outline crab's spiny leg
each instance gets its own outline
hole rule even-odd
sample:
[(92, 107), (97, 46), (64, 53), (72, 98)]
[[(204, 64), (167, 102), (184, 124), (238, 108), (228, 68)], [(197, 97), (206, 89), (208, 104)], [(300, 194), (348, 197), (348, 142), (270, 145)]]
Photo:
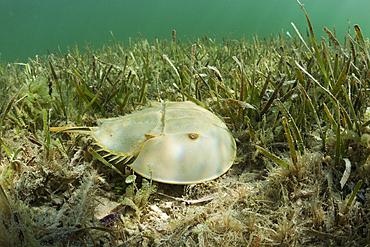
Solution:
[(109, 160), (109, 162), (113, 162), (117, 163), (117, 159), (124, 157), (125, 156), (115, 155), (115, 157), (113, 157), (113, 158)]
[(115, 162), (117, 163), (115, 164), (119, 163), (123, 162), (121, 163), (128, 165), (126, 164), (130, 164), (132, 163), (136, 160), (137, 156), (138, 155), (133, 155), (135, 156), (125, 156), (127, 157), (121, 156), (121, 159)]
[[(107, 154), (102, 156), (103, 158), (107, 160), (107, 158), (110, 158), (108, 157), (116, 154), (109, 153)], [(108, 159), (111, 160), (113, 159)], [(98, 151), (97, 150), (97, 152), (98, 152)]]
[(100, 152), (107, 151), (103, 148), (99, 149), (94, 150), (99, 153)]

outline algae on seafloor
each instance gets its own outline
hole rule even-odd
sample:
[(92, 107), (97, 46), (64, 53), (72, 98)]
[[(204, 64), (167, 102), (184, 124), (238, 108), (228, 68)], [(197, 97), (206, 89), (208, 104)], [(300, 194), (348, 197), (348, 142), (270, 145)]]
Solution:
[[(271, 36), (269, 40), (255, 37), (252, 41), (224, 39), (220, 44), (206, 35), (192, 43), (182, 43), (173, 31), (172, 41), (155, 39), (151, 44), (143, 38), (125, 47), (114, 39), (114, 44), (95, 51), (89, 46), (80, 51), (76, 45), (66, 54), (53, 53), (46, 57), (38, 57), (26, 64), (10, 64), (0, 68), (0, 141), (0, 183), (4, 193), (0, 193), (0, 233), (0, 246), (50, 246), (117, 246), (121, 245), (222, 246), (236, 245), (253, 246), (275, 245), (292, 246), (366, 246), (370, 239), (370, 171), (369, 40), (364, 38), (359, 25), (354, 25), (354, 35), (347, 34), (343, 44), (327, 27), (319, 43), (315, 37), (308, 16), (304, 11), (309, 27), (306, 40), (292, 23), (298, 37)], [(90, 155), (88, 148), (91, 138), (63, 134), (49, 135), (48, 126), (83, 125), (92, 126), (98, 118), (113, 117), (132, 112), (148, 102), (159, 99), (176, 101), (190, 100), (211, 110), (223, 119), (237, 140), (238, 150), (236, 162), (227, 174), (216, 180), (197, 185), (185, 186), (167, 185), (142, 181), (140, 175), (126, 185), (120, 175)], [(121, 174), (132, 177), (132, 171), (123, 167)]]

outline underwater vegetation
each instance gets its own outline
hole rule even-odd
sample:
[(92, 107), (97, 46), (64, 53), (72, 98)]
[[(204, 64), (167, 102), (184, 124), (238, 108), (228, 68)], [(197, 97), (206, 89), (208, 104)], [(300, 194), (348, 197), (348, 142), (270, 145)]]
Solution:
[[(281, 36), (260, 39), (256, 35), (252, 41), (224, 39), (220, 43), (205, 35), (192, 43), (182, 43), (173, 31), (171, 40), (155, 40), (151, 43), (142, 38), (125, 47), (113, 38), (113, 43), (96, 51), (87, 45), (82, 52), (76, 45), (66, 54), (54, 52), (45, 57), (37, 57), (26, 64), (9, 64), (0, 66), (0, 233), (0, 246), (284, 246), (367, 246), (370, 240), (370, 98), (369, 39), (365, 39), (358, 24), (348, 29), (343, 44), (339, 42), (334, 29), (323, 28), (327, 36), (316, 39), (308, 16), (301, 5), (309, 27), (305, 33), (294, 27), (296, 34), (287, 39)], [(131, 113), (158, 99), (173, 101), (191, 101), (215, 113), (224, 121), (235, 139), (238, 147), (236, 160), (230, 170), (218, 179), (200, 184), (184, 186), (158, 183), (134, 174), (131, 169), (113, 167), (88, 146), (94, 140), (82, 135), (50, 132), (50, 126), (94, 126), (97, 118), (108, 118)]]

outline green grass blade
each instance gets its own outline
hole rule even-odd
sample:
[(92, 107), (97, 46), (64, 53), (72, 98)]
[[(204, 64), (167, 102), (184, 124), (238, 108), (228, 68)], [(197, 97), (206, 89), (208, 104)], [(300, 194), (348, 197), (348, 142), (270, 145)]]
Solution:
[(179, 81), (180, 82), (181, 82), (181, 78), (179, 73), (177, 69), (172, 62), (168, 57), (167, 55), (163, 54), (163, 58), (168, 62), (175, 72)]
[(251, 124), (250, 121), (249, 117), (245, 115), (244, 118), (248, 126), (250, 137), (250, 138), (252, 142), (255, 141), (255, 133)]
[(323, 28), (323, 29), (326, 33), (331, 41), (337, 46), (340, 48), (341, 48), (341, 46), (339, 42), (330, 30), (326, 27)]
[(352, 59), (348, 59), (348, 60), (341, 73), (331, 92), (333, 95), (337, 95), (337, 94), (341, 88), (344, 83), (348, 73), (351, 60)]
[(279, 83), (280, 84), (277, 84), (275, 89), (269, 100), (265, 106), (262, 110), (260, 114), (260, 118), (262, 118), (262, 117), (268, 110), (278, 95), (278, 94), (280, 90), (283, 85), (283, 83), (285, 79), (284, 77)]
[(264, 155), (280, 165), (288, 169), (289, 169), (289, 164), (284, 161), (275, 155), (271, 153), (265, 149), (257, 145), (256, 144), (256, 148), (264, 154)]
[(12, 212), (13, 212), (11, 207), (10, 204), (9, 200), (5, 192), (1, 183), (0, 184), (0, 208), (2, 209), (1, 214), (2, 217), (1, 218), (4, 222), (6, 218), (5, 216), (10, 216)]
[(342, 107), (340, 107), (340, 111), (344, 120), (345, 120), (346, 125), (346, 127), (347, 125), (349, 130), (353, 130), (353, 125), (351, 120), (346, 110)]
[(337, 129), (336, 134), (337, 138), (336, 143), (336, 148), (335, 163), (336, 168), (339, 164), (341, 152), (342, 141), (341, 138), (340, 118), (341, 117), (339, 103), (338, 101), (337, 108)]
[(295, 167), (297, 163), (297, 156), (296, 151), (294, 147), (293, 141), (290, 130), (289, 129), (286, 118), (284, 117), (282, 118), (284, 126), (284, 127), (286, 134), (290, 150), (292, 161), (294, 165)]
[(305, 83), (302, 73), (299, 69), (295, 67), (294, 70), (296, 72), (297, 78), (300, 83), (300, 84), (305, 85)]
[(305, 97), (307, 102), (310, 109), (314, 115), (315, 120), (319, 128), (321, 135), (322, 138), (323, 136), (323, 132), (321, 127), (321, 123), (316, 110), (317, 108), (314, 107), (310, 98), (306, 91), (300, 83), (301, 89)]
[(67, 116), (67, 112), (65, 104), (63, 95), (61, 86), (59, 82), (59, 80), (55, 72), (54, 68), (50, 59), (49, 58), (49, 63), (50, 67), (53, 77), (54, 80), (57, 86), (57, 90), (59, 94), (60, 100), (60, 105), (65, 116)]
[(337, 124), (329, 110), (326, 104), (324, 102), (323, 104), (325, 111), (326, 112), (329, 119), (333, 127), (335, 132), (337, 132)]
[(302, 42), (305, 46), (308, 52), (309, 51), (312, 55), (312, 53), (311, 49), (310, 49), (300, 33), (299, 30), (298, 30), (293, 22), (291, 22), (291, 24), (299, 37), (300, 38)]
[(360, 131), (360, 127), (358, 119), (352, 103), (352, 100), (349, 99), (349, 96), (345, 90), (345, 89), (342, 85), (342, 91), (343, 91), (347, 102), (350, 107), (352, 117), (355, 123), (356, 129), (358, 131)]
[(360, 47), (362, 50), (366, 50), (364, 49), (365, 45), (365, 41), (361, 30), (359, 26), (360, 25), (355, 24), (354, 27), (355, 32), (359, 45), (360, 43)]
[(318, 86), (326, 93), (335, 104), (337, 104), (337, 100), (333, 94), (319, 83), (312, 75), (308, 72), (296, 61), (295, 60), (296, 65), (306, 74), (310, 77), (310, 79), (314, 81), (316, 84)]
[(2, 145), (9, 157), (12, 157), (11, 151), (10, 150), (3, 141), (1, 137), (0, 138), (0, 144)]
[(302, 138), (300, 132), (297, 127), (295, 122), (293, 118), (289, 112), (281, 101), (277, 99), (275, 102), (276, 105), (282, 114), (287, 120), (288, 125), (292, 132), (293, 132), (293, 136), (294, 136), (301, 154), (302, 156), (304, 153), (304, 146)]
[(4, 119), (10, 110), (13, 105), (14, 104), (15, 104), (14, 102), (23, 88), (23, 85), (13, 97), (12, 97), (7, 106), (3, 112), (0, 117), (0, 128), (2, 127), (2, 123), (3, 119)]
[(108, 162), (93, 149), (89, 147), (88, 152), (91, 154), (101, 162), (115, 171), (119, 174), (124, 178), (124, 175), (114, 166)]
[(49, 157), (50, 145), (51, 142), (50, 137), (49, 125), (48, 118), (47, 110), (45, 109), (43, 109), (43, 120), (44, 126), (43, 124), (44, 135), (44, 139), (43, 144), (45, 148), (46, 153), (44, 157), (47, 161)]
[(359, 180), (356, 185), (356, 186), (351, 195), (346, 206), (348, 212), (350, 210), (350, 206), (351, 207), (356, 195), (358, 192), (361, 186), (363, 181), (361, 180)]
[(96, 94), (92, 100), (88, 103), (83, 112), (81, 115), (81, 117), (85, 114), (87, 110), (91, 107), (98, 97), (100, 93), (103, 88), (104, 87), (101, 87)]
[(317, 45), (314, 33), (313, 28), (311, 24), (310, 20), (303, 6), (300, 2), (299, 0), (296, 0), (301, 7), (306, 17), (307, 23), (308, 23), (311, 36), (312, 44), (313, 44), (316, 56), (316, 58), (319, 64), (319, 67), (326, 80), (328, 86), (329, 84), (329, 79), (324, 63)]

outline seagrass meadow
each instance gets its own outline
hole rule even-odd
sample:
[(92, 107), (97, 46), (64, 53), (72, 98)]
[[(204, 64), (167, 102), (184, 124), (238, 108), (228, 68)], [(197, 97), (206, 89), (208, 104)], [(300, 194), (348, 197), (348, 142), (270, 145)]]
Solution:
[[(220, 44), (205, 35), (191, 43), (182, 43), (173, 31), (171, 40), (155, 40), (151, 43), (142, 39), (124, 46), (113, 38), (113, 43), (98, 50), (74, 46), (65, 54), (55, 52), (24, 63), (0, 64), (0, 246), (353, 246), (370, 246), (370, 87), (370, 62), (369, 39), (365, 39), (358, 24), (351, 26), (341, 44), (334, 31), (324, 27), (325, 37), (315, 37), (309, 18), (301, 5), (307, 20), (307, 30), (298, 30), (287, 39), (280, 35), (261, 39), (256, 36), (252, 41), (224, 39)], [(131, 113), (158, 99), (172, 101), (191, 101), (212, 111), (224, 121), (237, 142), (237, 158), (229, 171), (218, 179), (199, 184), (183, 186), (158, 183), (143, 178), (124, 167), (112, 167), (88, 147), (93, 139), (83, 135), (49, 132), (50, 126), (95, 126), (97, 118), (108, 118)]]

